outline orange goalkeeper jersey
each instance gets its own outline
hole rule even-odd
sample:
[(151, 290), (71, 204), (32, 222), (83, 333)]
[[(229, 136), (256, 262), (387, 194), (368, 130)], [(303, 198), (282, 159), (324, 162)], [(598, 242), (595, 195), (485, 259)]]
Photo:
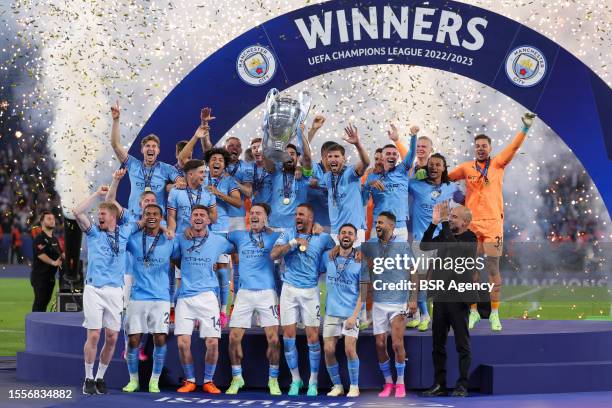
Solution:
[(462, 163), (450, 172), (449, 176), (452, 181), (464, 179), (466, 182), (466, 197), (465, 204), (471, 210), (474, 220), (496, 220), (503, 219), (504, 213), (503, 186), (503, 180), (505, 168), (513, 158), (516, 153), (526, 138), (526, 134), (521, 131), (515, 137), (499, 154), (491, 158), (487, 175), (488, 183), (486, 183), (482, 174), (476, 169), (478, 165), (483, 172), (486, 163), (479, 163), (475, 160)]

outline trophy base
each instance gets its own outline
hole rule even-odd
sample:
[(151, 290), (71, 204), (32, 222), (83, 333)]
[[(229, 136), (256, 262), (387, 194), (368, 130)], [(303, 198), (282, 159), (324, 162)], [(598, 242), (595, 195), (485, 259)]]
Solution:
[(283, 163), (287, 162), (292, 160), (290, 155), (287, 152), (280, 150), (268, 147), (263, 149), (263, 154), (265, 158), (274, 162)]

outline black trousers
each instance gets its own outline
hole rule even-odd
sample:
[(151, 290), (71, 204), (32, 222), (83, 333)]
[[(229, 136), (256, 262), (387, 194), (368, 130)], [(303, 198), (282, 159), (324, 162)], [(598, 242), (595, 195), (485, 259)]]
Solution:
[(446, 363), (447, 357), (446, 346), (449, 330), (452, 327), (454, 334), (456, 348), (459, 358), (459, 371), (460, 375), (457, 385), (461, 385), (467, 388), (471, 357), (469, 333), (468, 327), (469, 307), (468, 303), (450, 302), (433, 302), (433, 321), (432, 325), (433, 341), (433, 349), (432, 353), (435, 373), (435, 382), (446, 388)]
[(46, 280), (42, 281), (30, 281), (34, 291), (34, 301), (32, 307), (32, 312), (46, 312), (47, 308), (52, 296), (55, 284), (55, 280), (52, 281)]

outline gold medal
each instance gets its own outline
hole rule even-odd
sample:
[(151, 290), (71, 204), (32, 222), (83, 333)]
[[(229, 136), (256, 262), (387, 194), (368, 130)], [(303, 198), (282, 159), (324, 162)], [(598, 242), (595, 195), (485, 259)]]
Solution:
[(300, 244), (299, 249), (301, 252), (305, 252), (307, 248), (305, 245), (301, 245)]
[(262, 241), (261, 240), (258, 244), (259, 248), (264, 248), (264, 242)]
[(151, 187), (147, 186), (146, 186), (144, 190), (146, 192), (150, 192), (152, 191)]
[(283, 200), (283, 204), (286, 205), (288, 205), (290, 203), (290, 199), (287, 197), (286, 196)]

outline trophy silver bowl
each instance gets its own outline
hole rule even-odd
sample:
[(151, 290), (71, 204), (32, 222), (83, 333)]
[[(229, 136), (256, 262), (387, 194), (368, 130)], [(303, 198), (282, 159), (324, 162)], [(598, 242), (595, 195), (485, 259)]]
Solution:
[[(268, 93), (266, 97), (266, 105), (267, 107), (263, 125), (264, 137), (261, 147), (264, 157), (269, 160), (280, 163), (284, 163), (291, 160), (290, 156), (286, 151), (286, 147), (297, 133), (299, 125), (303, 122), (310, 108), (310, 94), (307, 92), (300, 92), (298, 100), (288, 97), (280, 97), (277, 89), (273, 88)], [(302, 142), (301, 137), (297, 137), (296, 143), (300, 154), (302, 149)]]

